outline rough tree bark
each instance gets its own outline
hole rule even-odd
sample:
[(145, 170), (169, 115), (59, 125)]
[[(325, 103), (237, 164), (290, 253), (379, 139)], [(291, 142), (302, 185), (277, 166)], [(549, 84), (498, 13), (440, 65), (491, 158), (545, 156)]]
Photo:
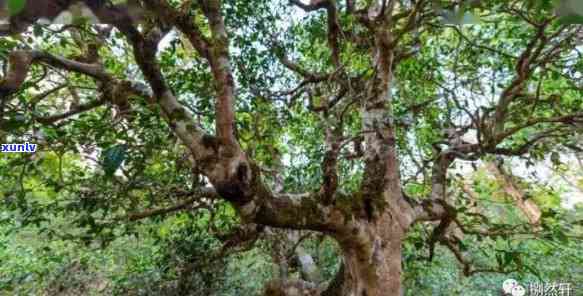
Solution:
[(512, 179), (512, 177), (494, 163), (492, 162), (486, 163), (486, 167), (494, 176), (501, 183), (504, 190), (513, 200), (517, 206), (523, 213), (531, 225), (538, 225), (542, 214), (540, 209), (533, 200), (529, 199), (525, 199), (525, 195), (518, 187)]

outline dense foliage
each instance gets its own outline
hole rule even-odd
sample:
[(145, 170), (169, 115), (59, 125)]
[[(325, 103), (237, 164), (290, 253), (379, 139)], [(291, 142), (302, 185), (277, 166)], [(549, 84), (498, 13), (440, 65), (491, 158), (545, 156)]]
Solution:
[[(9, 26), (1, 28), (0, 143), (37, 143), (37, 153), (0, 153), (0, 295), (261, 295), (278, 281), (299, 280), (313, 284), (321, 292), (343, 271), (357, 283), (361, 276), (345, 272), (352, 244), (336, 224), (363, 226), (377, 221), (411, 219), (397, 239), (403, 272), (400, 277), (405, 295), (499, 295), (503, 280), (511, 277), (522, 283), (566, 282), (583, 292), (583, 199), (583, 108), (582, 7), (575, 1), (310, 1), (208, 1), (110, 1), (104, 10), (72, 0), (69, 15), (42, 15), (55, 23), (36, 22), (40, 15), (28, 16), (35, 1), (1, 1)], [(120, 20), (109, 15), (125, 5), (140, 8), (136, 15)], [(384, 225), (371, 231), (374, 242), (387, 242)], [(331, 219), (321, 223), (313, 218), (330, 214)], [(390, 165), (395, 163), (395, 177), (391, 180)], [(230, 175), (236, 163), (236, 180)]]

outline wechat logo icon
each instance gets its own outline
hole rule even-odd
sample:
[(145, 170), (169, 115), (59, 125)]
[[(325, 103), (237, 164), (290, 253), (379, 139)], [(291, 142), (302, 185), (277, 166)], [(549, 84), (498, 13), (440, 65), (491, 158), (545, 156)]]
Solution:
[(504, 295), (515, 296), (522, 296), (526, 295), (526, 289), (517, 282), (516, 280), (512, 279), (508, 279), (504, 281), (502, 286), (503, 288)]

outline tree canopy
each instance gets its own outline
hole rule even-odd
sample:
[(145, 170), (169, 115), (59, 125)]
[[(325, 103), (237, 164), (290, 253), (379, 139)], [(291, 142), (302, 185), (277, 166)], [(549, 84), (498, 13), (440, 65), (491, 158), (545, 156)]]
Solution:
[[(452, 1), (402, 0), (317, 0), (263, 1), (209, 0), (43, 1), (1, 0), (0, 45), (0, 143), (34, 143), (39, 147), (35, 153), (0, 153), (0, 260), (9, 262), (0, 269), (0, 289), (26, 294), (252, 295), (330, 295), (481, 295), (500, 292), (505, 278), (518, 278), (522, 283), (567, 281), (575, 291), (582, 280), (583, 253), (577, 246), (583, 237), (583, 187), (583, 57), (583, 5), (574, 0)], [(47, 270), (55, 265), (63, 272)]]

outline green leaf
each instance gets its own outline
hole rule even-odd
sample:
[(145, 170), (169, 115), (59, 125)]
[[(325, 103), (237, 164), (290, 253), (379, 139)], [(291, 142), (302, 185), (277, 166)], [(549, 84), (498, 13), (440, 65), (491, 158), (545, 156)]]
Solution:
[(36, 25), (33, 26), (33, 33), (35, 37), (41, 37), (43, 32), (41, 26), (36, 24)]
[(106, 176), (111, 177), (115, 172), (121, 165), (125, 159), (127, 154), (127, 147), (125, 144), (121, 144), (109, 148), (103, 152), (103, 160), (102, 165), (105, 172)]
[(0, 122), (0, 130), (8, 131), (8, 132), (16, 130), (26, 125), (26, 119), (24, 115), (22, 114), (18, 113), (14, 115), (9, 119), (4, 121), (5, 122)]
[(510, 264), (512, 262), (513, 258), (512, 253), (510, 252), (504, 252), (504, 266), (506, 266)]
[(558, 19), (558, 23), (564, 25), (583, 24), (583, 15), (572, 14), (570, 15), (563, 16)]
[(8, 0), (7, 3), (7, 9), (10, 15), (15, 15), (19, 13), (24, 9), (26, 4), (26, 0)]

